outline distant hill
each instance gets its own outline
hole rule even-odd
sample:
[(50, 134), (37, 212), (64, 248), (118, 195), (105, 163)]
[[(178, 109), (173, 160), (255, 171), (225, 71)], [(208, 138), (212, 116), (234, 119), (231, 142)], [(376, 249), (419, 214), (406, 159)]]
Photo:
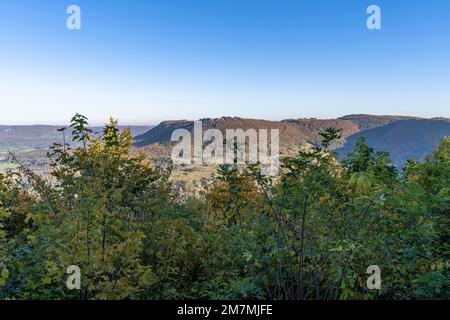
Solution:
[[(203, 127), (203, 132), (209, 129), (220, 129), (223, 133), (227, 129), (241, 129), (245, 130), (250, 129), (280, 129), (280, 149), (283, 151), (293, 150), (305, 145), (318, 143), (320, 140), (319, 132), (326, 128), (331, 126), (343, 129), (343, 136), (344, 138), (360, 130), (353, 122), (346, 120), (338, 120), (334, 119), (330, 120), (308, 119), (292, 119), (281, 121), (273, 121), (254, 119), (247, 119), (236, 117), (223, 117), (214, 119), (201, 119)], [(172, 132), (177, 129), (186, 129), (192, 132), (194, 125), (194, 121), (179, 120), (181, 121), (165, 121), (149, 131), (142, 135), (135, 137), (135, 146), (140, 147), (147, 146), (153, 144), (170, 144), (170, 140)]]
[[(214, 128), (223, 132), (227, 129), (280, 129), (280, 150), (282, 154), (294, 154), (299, 148), (319, 144), (321, 139), (319, 132), (328, 127), (342, 128), (342, 139), (333, 146), (342, 157), (351, 151), (360, 136), (365, 136), (369, 145), (377, 151), (387, 151), (391, 153), (391, 157), (396, 165), (401, 166), (407, 158), (422, 159), (425, 154), (431, 152), (433, 145), (437, 145), (442, 137), (450, 135), (450, 120), (446, 118), (425, 119), (405, 116), (388, 116), (357, 114), (353, 114), (334, 119), (321, 119), (309, 118), (289, 119), (281, 121), (273, 121), (257, 119), (247, 119), (236, 117), (208, 118), (202, 119), (203, 131)], [(62, 142), (61, 132), (57, 132), (58, 126), (0, 126), (0, 161), (7, 150), (18, 152), (31, 161), (34, 156), (38, 157), (36, 151), (44, 151), (55, 142)], [(164, 154), (170, 153), (171, 143), (170, 139), (173, 131), (181, 128), (193, 131), (194, 121), (182, 120), (162, 121), (158, 126), (130, 126), (134, 139), (134, 146), (143, 151), (151, 157), (158, 157)], [(102, 127), (92, 127), (94, 133), (101, 131)], [(119, 127), (122, 131), (126, 126)]]
[[(250, 129), (280, 129), (280, 148), (287, 148), (294, 146), (302, 145), (308, 142), (308, 137), (294, 125), (284, 122), (253, 119), (245, 119), (237, 117), (221, 117), (223, 118), (210, 119), (212, 118), (201, 119), (202, 122), (203, 132), (209, 129), (216, 129), (221, 130), (224, 134), (226, 129), (241, 129), (245, 130)], [(170, 144), (172, 132), (177, 129), (186, 129), (192, 132), (194, 127), (194, 122), (192, 121), (180, 120), (182, 121), (165, 121), (160, 124), (146, 133), (142, 135), (135, 137), (135, 146), (141, 147), (157, 143), (158, 144)]]
[[(271, 129), (275, 128), (280, 129), (281, 143), (283, 146), (290, 147), (294, 144), (316, 144), (320, 142), (319, 132), (328, 127), (333, 127), (342, 129), (341, 136), (344, 139), (358, 132), (379, 127), (401, 120), (420, 119), (416, 117), (381, 115), (354, 114), (345, 116), (335, 119), (323, 119), (309, 118), (289, 119), (281, 121), (273, 121), (254, 119), (247, 119), (236, 117), (225, 117), (213, 119), (207, 118), (202, 120), (204, 131), (208, 129), (215, 128), (222, 130), (240, 128), (245, 130), (250, 128), (259, 129)], [(192, 131), (194, 125), (194, 121), (182, 120), (176, 120), (174, 121), (163, 121), (157, 126), (145, 133), (135, 137), (135, 146), (141, 147), (157, 143), (162, 144), (170, 143), (171, 134), (174, 130), (182, 128)], [(443, 119), (445, 122), (449, 119)]]
[(401, 120), (421, 119), (417, 117), (406, 116), (384, 115), (379, 115), (357, 114), (353, 114), (351, 115), (347, 115), (343, 117), (337, 118), (343, 120), (348, 120), (356, 124), (361, 131), (375, 128), (386, 125), (393, 122)]
[[(62, 134), (56, 130), (62, 126), (35, 125), (13, 126), (8, 126), (0, 125), (0, 152), (4, 152), (9, 150), (13, 151), (46, 149), (54, 143), (52, 142), (57, 142), (62, 143)], [(153, 126), (129, 126), (133, 135), (138, 135), (148, 131)], [(102, 130), (102, 127), (91, 127), (94, 133)], [(119, 126), (120, 131), (129, 127), (127, 126)], [(67, 131), (69, 135), (68, 140), (70, 139), (70, 127)]]
[[(449, 135), (450, 120), (446, 118), (425, 119), (421, 118), (404, 116), (391, 116), (356, 114), (333, 119), (319, 119), (311, 118), (289, 119), (281, 121), (271, 121), (255, 119), (246, 119), (235, 117), (225, 117), (213, 119), (202, 119), (203, 131), (213, 128), (219, 129), (223, 132), (227, 129), (280, 129), (280, 151), (284, 154), (291, 154), (301, 147), (319, 144), (321, 139), (319, 132), (328, 127), (333, 127), (341, 129), (342, 139), (333, 146), (341, 156), (346, 154), (352, 150), (359, 136), (365, 136), (369, 145), (377, 151), (387, 151), (391, 153), (391, 158), (398, 167), (402, 165), (407, 158), (420, 159), (432, 150), (433, 142), (436, 146), (444, 135)], [(178, 121), (164, 121), (152, 129), (135, 137), (135, 147), (141, 147), (145, 150), (160, 150), (155, 145), (166, 146), (166, 150), (170, 149), (172, 131), (181, 128), (193, 131), (194, 121), (180, 120)]]
[(450, 123), (448, 119), (411, 119), (407, 120), (401, 120), (392, 122), (386, 125), (356, 133), (348, 137), (345, 145), (337, 151), (341, 158), (352, 151), (358, 139), (363, 135), (366, 139), (366, 144), (376, 151), (388, 151), (391, 155), (391, 159), (397, 167), (402, 167), (407, 159), (423, 160), (424, 156), (431, 153), (434, 147), (438, 146), (441, 140), (445, 136), (450, 136)]

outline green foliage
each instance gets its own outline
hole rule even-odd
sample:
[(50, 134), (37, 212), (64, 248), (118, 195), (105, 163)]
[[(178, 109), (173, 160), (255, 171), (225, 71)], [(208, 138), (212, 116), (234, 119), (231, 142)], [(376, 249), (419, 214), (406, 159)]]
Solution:
[[(258, 164), (240, 168), (236, 165), (219, 167), (217, 175), (203, 198), (180, 199), (171, 189), (170, 172), (157, 170), (143, 156), (132, 151), (130, 131), (118, 131), (117, 121), (111, 119), (99, 135), (93, 136), (86, 118), (78, 114), (71, 120), (72, 144), (66, 143), (63, 127), (64, 144), (55, 144), (48, 152), (52, 162), (52, 179), (43, 179), (20, 164), (20, 175), (0, 175), (0, 299), (326, 299), (450, 299), (449, 286), (450, 139), (444, 139), (439, 147), (421, 163), (409, 160), (400, 175), (386, 153), (374, 153), (361, 138), (352, 153), (340, 164), (329, 149), (335, 140), (340, 138), (339, 130), (328, 128), (320, 135), (323, 139), (321, 146), (299, 152), (297, 156), (284, 158), (280, 176), (274, 179), (262, 175)], [(382, 286), (380, 291), (366, 289), (367, 267), (375, 264), (381, 267)], [(72, 264), (81, 268), (81, 290), (68, 290), (66, 269)]]

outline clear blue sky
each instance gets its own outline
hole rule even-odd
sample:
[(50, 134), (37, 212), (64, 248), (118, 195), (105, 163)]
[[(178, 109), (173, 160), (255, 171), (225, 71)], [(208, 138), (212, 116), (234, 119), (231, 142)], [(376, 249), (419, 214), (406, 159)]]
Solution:
[[(395, 114), (426, 116), (450, 116), (450, 1), (442, 0), (226, 0), (0, 0), (0, 123), (65, 123), (76, 111), (87, 115), (93, 123), (103, 123), (110, 115), (118, 118), (122, 123), (149, 124), (165, 119), (195, 119), (205, 117), (234, 116), (275, 119), (306, 117), (328, 118), (351, 113)], [(82, 14), (82, 31), (66, 30), (66, 7), (71, 4), (79, 4)], [(366, 28), (366, 10), (369, 4), (378, 4), (382, 11), (382, 31), (371, 31)]]

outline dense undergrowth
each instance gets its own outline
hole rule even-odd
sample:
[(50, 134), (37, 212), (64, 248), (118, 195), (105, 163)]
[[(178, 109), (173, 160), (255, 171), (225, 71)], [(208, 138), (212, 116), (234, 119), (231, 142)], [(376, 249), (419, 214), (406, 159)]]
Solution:
[[(119, 132), (115, 120), (106, 125), (101, 136), (92, 136), (85, 117), (77, 115), (72, 119), (73, 144), (56, 145), (48, 152), (52, 162), (52, 180), (43, 179), (22, 165), (18, 172), (0, 176), (0, 299), (445, 299), (449, 299), (450, 138), (445, 138), (437, 149), (421, 163), (410, 160), (401, 172), (393, 166), (387, 153), (375, 153), (361, 140), (342, 163), (327, 149), (333, 140), (339, 138), (339, 131), (331, 128), (324, 131), (322, 144), (314, 149), (300, 152), (298, 156), (284, 159), (279, 178), (274, 180), (261, 175), (257, 165), (249, 165), (242, 171), (233, 166), (219, 167), (216, 178), (200, 197), (190, 198), (178, 193), (171, 185), (171, 168), (155, 169), (143, 157), (131, 152), (132, 137), (128, 131)], [(71, 265), (78, 265), (82, 271), (81, 290), (68, 290), (66, 268)], [(366, 268), (377, 264), (381, 270), (381, 290), (368, 290)]]

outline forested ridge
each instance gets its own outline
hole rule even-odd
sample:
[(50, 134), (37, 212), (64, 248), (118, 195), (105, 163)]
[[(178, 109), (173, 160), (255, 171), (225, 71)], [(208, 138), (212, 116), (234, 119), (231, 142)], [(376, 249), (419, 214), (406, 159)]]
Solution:
[[(375, 152), (360, 139), (351, 153), (340, 162), (329, 148), (340, 136), (339, 130), (330, 128), (321, 132), (321, 144), (309, 150), (300, 151), (296, 157), (284, 157), (279, 177), (272, 179), (261, 174), (258, 165), (249, 165), (242, 169), (233, 165), (218, 167), (216, 177), (199, 197), (191, 197), (181, 193), (171, 185), (171, 166), (153, 167), (144, 156), (131, 151), (132, 137), (129, 130), (119, 131), (117, 121), (111, 120), (100, 135), (93, 134), (85, 117), (77, 114), (71, 121), (71, 143), (55, 144), (49, 151), (52, 167), (52, 179), (43, 178), (19, 163), (19, 171), (0, 176), (0, 299), (449, 299), (450, 138), (446, 138), (421, 162), (409, 160), (401, 171), (394, 166), (385, 152)], [(71, 265), (79, 266), (82, 274), (80, 290), (68, 290), (66, 268)], [(378, 265), (381, 270), (381, 290), (369, 290), (366, 285), (369, 265)]]

